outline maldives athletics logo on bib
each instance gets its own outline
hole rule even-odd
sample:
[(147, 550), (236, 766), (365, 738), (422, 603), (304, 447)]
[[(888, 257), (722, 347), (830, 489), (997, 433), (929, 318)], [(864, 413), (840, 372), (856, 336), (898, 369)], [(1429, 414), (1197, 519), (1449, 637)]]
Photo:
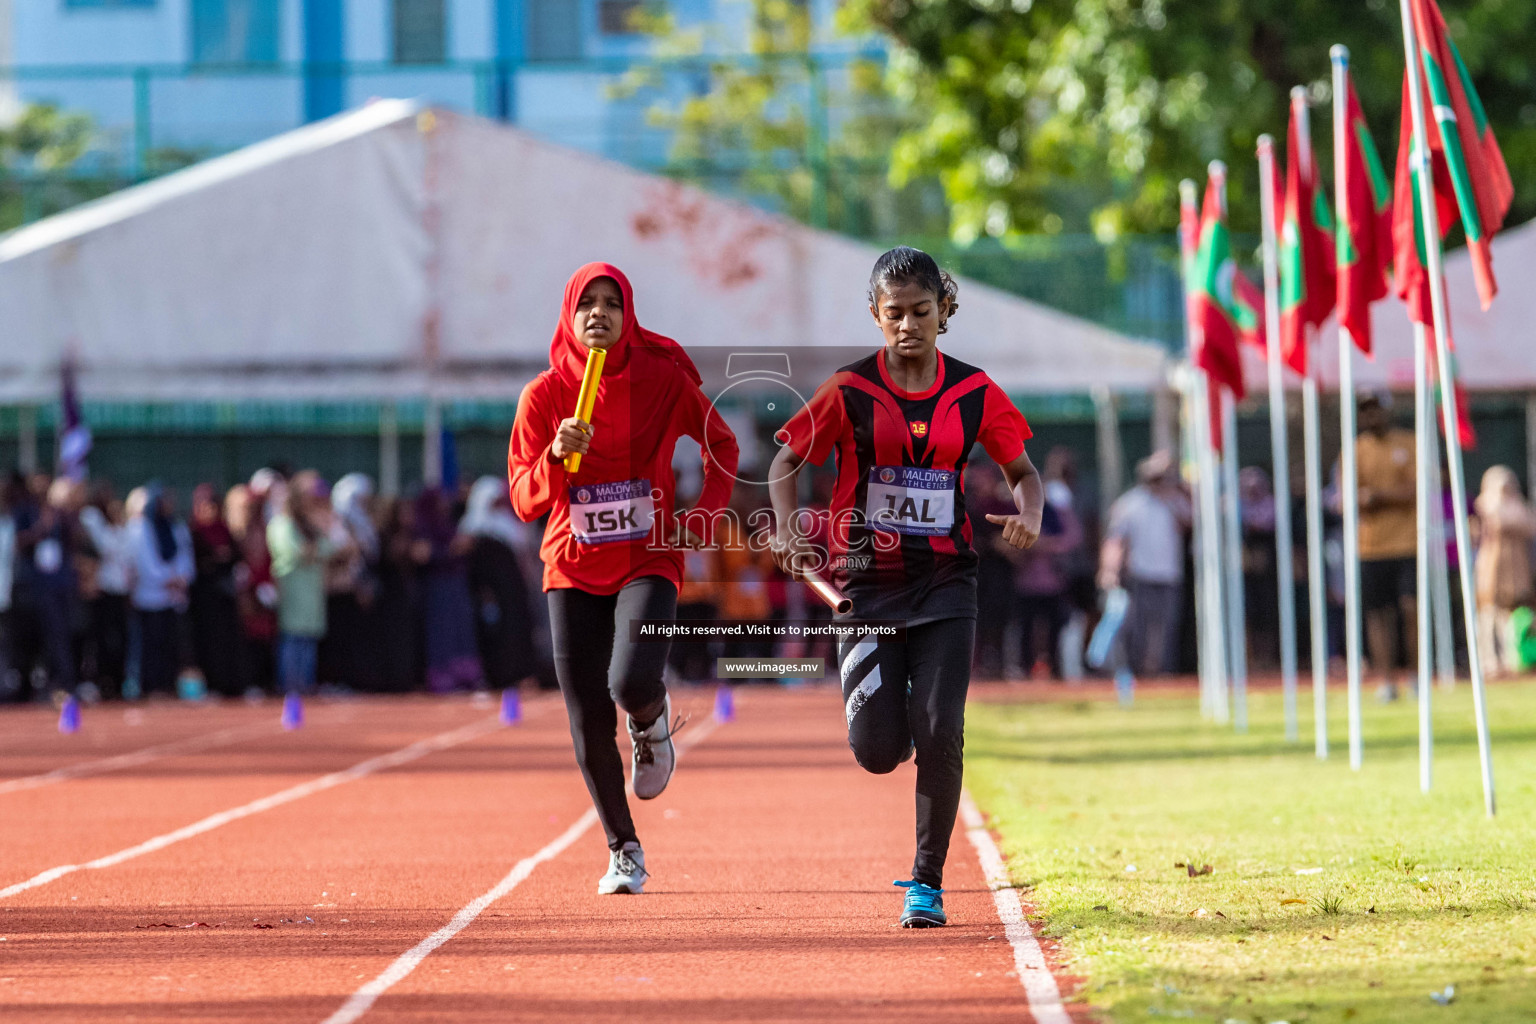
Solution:
[(925, 421), (909, 421), (909, 427), (912, 435), (917, 438), (922, 438), (926, 437), (928, 430), (928, 423)]
[(890, 467), (883, 467), (878, 472), (879, 481), (886, 484), (892, 484), (895, 480), (897, 475), (895, 469)]

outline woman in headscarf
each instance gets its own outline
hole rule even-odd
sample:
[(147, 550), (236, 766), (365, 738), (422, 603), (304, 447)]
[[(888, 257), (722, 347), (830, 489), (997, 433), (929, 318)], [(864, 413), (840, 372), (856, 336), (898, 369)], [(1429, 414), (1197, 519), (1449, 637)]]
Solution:
[(483, 686), (483, 674), (476, 644), (473, 608), (465, 559), (473, 540), (456, 532), (450, 495), (440, 488), (427, 488), (418, 496), (415, 507), (415, 538), (411, 551), (420, 571), (425, 628), (424, 641), (428, 688), (437, 694)]
[(421, 573), (413, 554), (415, 544), (415, 503), (401, 498), (392, 498), (385, 502), (380, 519), (380, 560), (378, 566), (379, 596), (376, 617), (379, 634), (378, 653), (383, 688), (391, 693), (419, 690), (425, 674), (421, 656), (423, 633)]
[(115, 498), (109, 484), (99, 484), (90, 502), (80, 513), (80, 523), (90, 542), (95, 567), (93, 587), (87, 595), (88, 646), (95, 671), (95, 679), (102, 696), (109, 698), (120, 696), (126, 668), (129, 604), (133, 578), (134, 553), (128, 531), (125, 504)]
[(332, 540), (350, 555), (335, 566), (328, 579), (327, 594), (328, 631), (319, 651), (322, 678), (355, 688), (371, 690), (379, 688), (372, 623), (376, 592), (376, 574), (379, 544), (372, 516), (373, 481), (364, 473), (350, 473), (338, 480), (330, 495), (334, 517), (331, 528)]
[(267, 548), (263, 499), (242, 483), (231, 488), (225, 496), (224, 509), (225, 521), (240, 556), (233, 573), (242, 641), (239, 660), (242, 686), (248, 698), (259, 698), (274, 675), (274, 649), (277, 633), (276, 611), (278, 594), (271, 572), (271, 558)]
[[(189, 589), (195, 573), (193, 546), (187, 526), (174, 517), (174, 500), (162, 485), (155, 481), (142, 488), (142, 514), (133, 518), (129, 526), (135, 558), (132, 601), (137, 639), (139, 690), (144, 694), (173, 693), (181, 663), (181, 617), (187, 609)], [(130, 495), (130, 514), (139, 503)]]
[(1530, 603), (1533, 592), (1531, 545), (1536, 532), (1536, 517), (1521, 494), (1518, 479), (1510, 468), (1500, 465), (1486, 470), (1475, 505), (1479, 541), (1475, 564), (1475, 582), (1478, 607), (1479, 642), (1484, 665), (1491, 674), (1511, 674), (1520, 667), (1511, 620), (1514, 608)]
[[(510, 442), (509, 469), (513, 509), (526, 522), (550, 514), (541, 549), (557, 677), (567, 706), (577, 758), (606, 833), (610, 851), (609, 868), (598, 884), (599, 893), (640, 893), (648, 874), (625, 794), (623, 768), (616, 742), (617, 706), (626, 711), (633, 748), (633, 788), (638, 798), (653, 799), (666, 787), (675, 761), (670, 704), (662, 678), (668, 644), (629, 640), (631, 620), (673, 620), (683, 571), (683, 545), (702, 548), (711, 538), (713, 516), (727, 505), (739, 456), (735, 437), (700, 389), (699, 373), (678, 344), (639, 327), (631, 283), (615, 266), (597, 262), (580, 268), (568, 283), (550, 351), (551, 365), (523, 390)], [(684, 434), (701, 442), (705, 480), (692, 512), (681, 518), (674, 513), (673, 452)], [(606, 359), (590, 422), (573, 416), (588, 352), (605, 349)], [(581, 453), (577, 471), (566, 469), (566, 457)]]
[(473, 541), (468, 556), (469, 578), (474, 605), (478, 646), (487, 683), (494, 689), (512, 688), (531, 678), (540, 683), (554, 671), (535, 644), (531, 591), (519, 559), (519, 549), (527, 543), (528, 527), (513, 516), (506, 482), (498, 477), (487, 476), (475, 481), (458, 531)]
[(327, 628), (323, 571), (338, 552), (320, 518), (325, 482), (313, 471), (302, 471), (292, 478), (284, 496), (283, 509), (267, 526), (266, 533), (278, 595), (279, 640), (277, 654), (278, 687), (285, 693), (311, 693), (316, 685), (318, 645)]
[(241, 556), (224, 518), (222, 504), (211, 484), (199, 484), (193, 491), (191, 534), (197, 571), (189, 595), (190, 623), (195, 657), (212, 691), (229, 696), (237, 695), (243, 688), (240, 676), (240, 629), (236, 595), (235, 568)]

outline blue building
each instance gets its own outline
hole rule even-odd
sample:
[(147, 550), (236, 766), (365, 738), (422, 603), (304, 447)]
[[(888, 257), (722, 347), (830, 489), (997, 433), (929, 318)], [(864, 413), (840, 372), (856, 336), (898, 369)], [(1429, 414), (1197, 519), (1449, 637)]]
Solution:
[[(666, 141), (645, 124), (645, 108), (655, 97), (616, 95), (615, 87), (627, 67), (657, 52), (657, 40), (636, 32), (631, 17), (646, 0), (0, 0), (0, 86), (21, 102), (50, 102), (91, 113), (99, 127), (106, 159), (140, 172), (150, 154), (169, 149), (192, 157), (227, 150), (383, 96), (420, 98), (506, 119), (561, 142), (635, 164), (652, 165), (664, 158)], [(744, 36), (752, 0), (669, 0), (668, 9), (680, 27), (705, 27), (708, 50), (729, 52)], [(809, 0), (823, 50), (833, 54), (853, 48), (829, 31), (836, 0)], [(667, 78), (663, 91), (674, 94), (700, 85), (680, 72)]]

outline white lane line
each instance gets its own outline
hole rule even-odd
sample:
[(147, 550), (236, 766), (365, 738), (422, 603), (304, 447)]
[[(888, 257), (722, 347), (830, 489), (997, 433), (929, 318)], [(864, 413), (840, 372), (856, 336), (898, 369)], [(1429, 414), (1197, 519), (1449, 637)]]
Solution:
[(208, 832), (227, 824), (298, 800), (380, 771), (390, 769), (504, 728), (496, 717), (492, 716), (411, 744), (398, 750), (363, 761), (349, 768), (322, 776), (232, 809), (217, 813), (192, 824), (150, 839), (127, 849), (81, 864), (63, 865), (46, 870), (31, 878), (0, 890), (0, 900), (49, 883), (61, 877), (83, 870), (108, 868)]
[(0, 782), (0, 795), (39, 788), (51, 784), (85, 776), (102, 774), (129, 769), (160, 759), (194, 753), (279, 730), (276, 721), (230, 727), (213, 733), (196, 736), (104, 758), (79, 762), (61, 767), (45, 773)]
[(994, 899), (995, 906), (1013, 951), (1016, 970), (1026, 995), (1028, 1006), (1037, 1024), (1071, 1024), (1071, 1019), (1063, 1004), (1059, 988), (1047, 964), (1042, 950), (1028, 924), (1017, 891), (1013, 887), (1004, 860), (968, 791), (962, 791), (960, 810), (968, 839), (975, 850)]
[[(429, 955), (456, 936), (490, 906), (508, 894), (529, 877), (537, 866), (555, 858), (585, 834), (598, 820), (595, 810), (588, 808), (565, 832), (534, 854), (519, 861), (500, 882), (457, 912), (446, 925), (431, 934), (399, 957), (379, 975), (359, 989), (337, 1010), (325, 1020), (323, 1024), (351, 1024), (361, 1018), (384, 993), (411, 974)], [(675, 745), (677, 758), (706, 738), (719, 724), (710, 718)]]

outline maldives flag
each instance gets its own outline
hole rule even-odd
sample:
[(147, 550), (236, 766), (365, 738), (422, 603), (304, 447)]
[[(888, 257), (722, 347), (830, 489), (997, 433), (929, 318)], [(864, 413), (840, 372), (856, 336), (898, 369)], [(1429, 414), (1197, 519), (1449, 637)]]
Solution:
[[(1487, 310), (1497, 290), (1489, 242), (1502, 225), (1513, 200), (1514, 191), (1510, 175), (1465, 65), (1448, 34), (1443, 17), (1434, 0), (1409, 0), (1422, 64), (1427, 99), (1426, 110), (1432, 112), (1429, 145), (1437, 159), (1444, 159), (1450, 192), (1460, 213), (1482, 305)], [(1450, 218), (1442, 218), (1442, 236), (1451, 226)], [(1436, 192), (1441, 194), (1443, 186), (1437, 171)]]
[(1241, 399), (1245, 394), (1238, 340), (1243, 334), (1257, 329), (1257, 311), (1240, 303), (1236, 290), (1238, 273), (1231, 249), (1218, 180), (1212, 176), (1207, 185), (1200, 224), (1199, 241), (1190, 280), (1194, 362), (1215, 381), (1231, 390), (1236, 398)]
[(1207, 373), (1211, 383), (1212, 429), (1213, 445), (1219, 450), (1222, 444), (1219, 411), (1219, 386), (1229, 389), (1238, 401), (1246, 395), (1238, 343), (1241, 339), (1262, 347), (1264, 343), (1261, 291), (1239, 271), (1232, 255), (1222, 196), (1223, 182), (1213, 174), (1208, 180), (1199, 227), (1199, 238), (1189, 283), (1192, 324), (1193, 362)]
[[(1186, 315), (1193, 328), (1196, 312), (1196, 291), (1193, 280), (1201, 233), (1201, 221), (1200, 212), (1193, 201), (1181, 202), (1179, 233), (1181, 269), (1185, 286)], [(1205, 380), (1209, 429), (1212, 447), (1216, 451), (1221, 451), (1223, 436), (1220, 408), (1221, 395), (1220, 386), (1213, 377), (1207, 375)], [(1192, 360), (1198, 348), (1192, 336)]]
[(1292, 102), (1288, 138), (1283, 222), (1280, 230), (1281, 352), (1286, 362), (1298, 375), (1308, 375), (1308, 328), (1320, 325), (1334, 309), (1337, 292), (1330, 213), (1322, 190), (1318, 186), (1318, 172), (1309, 134), (1303, 122), (1305, 97), (1295, 97)]
[(1455, 213), (1454, 201), (1451, 197), (1449, 173), (1443, 152), (1431, 151), (1427, 154), (1414, 135), (1409, 105), (1409, 86), (1404, 82), (1402, 117), (1395, 173), (1393, 209), (1393, 275), (1397, 293), (1406, 303), (1411, 320), (1433, 329), (1432, 309), (1427, 266), (1427, 252), (1423, 218), (1419, 203), (1414, 167), (1418, 160), (1429, 159), (1431, 163), (1436, 206), (1441, 226), (1448, 225)]
[(1344, 138), (1335, 142), (1344, 146), (1343, 181), (1337, 185), (1342, 201), (1336, 234), (1337, 299), (1340, 327), (1348, 330), (1356, 345), (1367, 355), (1373, 354), (1370, 305), (1388, 294), (1386, 271), (1392, 260), (1393, 234), (1391, 185), (1367, 125), (1355, 90), (1346, 70), (1346, 109)]
[[(1415, 190), (1417, 185), (1413, 171), (1415, 144), (1407, 104), (1409, 94), (1404, 86), (1404, 118), (1396, 167), (1393, 209), (1394, 276), (1398, 293), (1407, 305), (1410, 318), (1425, 329), (1431, 375), (1439, 388), (1441, 380), (1438, 368), (1423, 219)], [(1443, 153), (1431, 155), (1437, 211), (1445, 225), (1455, 212), (1448, 185), (1450, 174)], [(1475, 447), (1476, 438), (1470, 417), (1468, 397), (1458, 379), (1454, 386), (1458, 416), (1458, 431), (1464, 448)], [(1454, 337), (1448, 337), (1446, 341), (1454, 362)], [(1450, 324), (1450, 310), (1446, 307), (1447, 323)], [(1453, 364), (1451, 378), (1456, 380)]]

